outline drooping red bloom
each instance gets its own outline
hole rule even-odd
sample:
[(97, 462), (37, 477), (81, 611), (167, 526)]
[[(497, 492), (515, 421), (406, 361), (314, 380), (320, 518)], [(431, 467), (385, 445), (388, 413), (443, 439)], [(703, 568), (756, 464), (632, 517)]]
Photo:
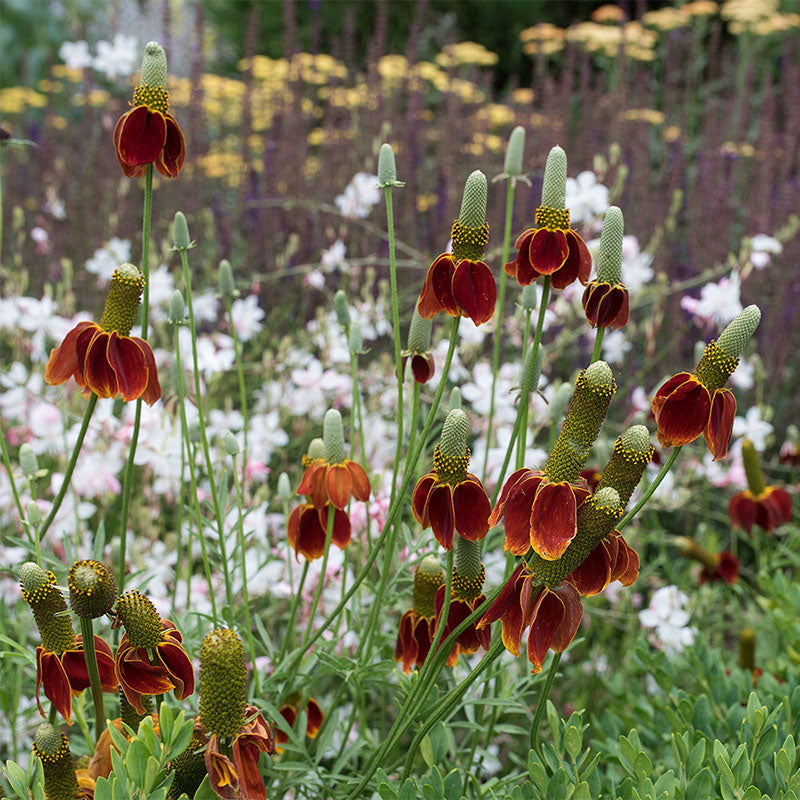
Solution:
[[(316, 737), (323, 722), (324, 715), (317, 701), (313, 698), (309, 698), (306, 707), (307, 718), (305, 735), (312, 739)], [(285, 704), (280, 707), (279, 711), (290, 727), (294, 727), (295, 722), (300, 711), (300, 697), (293, 701)], [(275, 730), (276, 752), (280, 753), (285, 749), (281, 746), (288, 741), (288, 734), (276, 726)]]
[(494, 313), (497, 296), (496, 284), (490, 268), (482, 261), (476, 261), (468, 259), (456, 260), (453, 255), (445, 253), (438, 256), (429, 267), (417, 307), (418, 314), (425, 319), (429, 319), (442, 311), (451, 316), (469, 317), (477, 327), (491, 319)]
[[(77, 635), (74, 646), (59, 654), (45, 650), (41, 645), (36, 650), (37, 673), (36, 678), (36, 698), (41, 715), (46, 716), (39, 699), (39, 690), (43, 687), (45, 696), (50, 700), (67, 723), (71, 725), (72, 696), (79, 694), (90, 686), (90, 682), (82, 642), (82, 635)], [(110, 647), (100, 636), (94, 636), (94, 641), (101, 687), (104, 692), (116, 692), (118, 683), (114, 668), (114, 658)]]
[(592, 327), (601, 328), (610, 327), (616, 329), (622, 328), (627, 324), (629, 317), (629, 290), (623, 283), (618, 283), (612, 286), (610, 283), (593, 280), (586, 287), (583, 294), (582, 303), (587, 320)]
[(766, 486), (762, 492), (756, 495), (750, 490), (741, 491), (732, 497), (728, 506), (728, 515), (733, 527), (742, 528), (750, 535), (754, 523), (769, 533), (792, 519), (792, 503), (790, 495), (782, 488), (775, 486)]
[(205, 753), (205, 763), (212, 789), (222, 800), (266, 800), (266, 786), (257, 766), (261, 752), (273, 755), (275, 751), (275, 740), (271, 729), (257, 708), (247, 705), (245, 711), (247, 721), (234, 737), (232, 747), (232, 759), (220, 750), (219, 734), (214, 734), (210, 737)]
[(515, 278), (522, 287), (528, 285), (542, 276), (550, 275), (553, 288), (562, 289), (577, 280), (586, 285), (591, 271), (592, 261), (591, 255), (584, 241), (570, 226), (568, 210), (541, 206), (537, 209), (535, 221), (536, 227), (524, 231), (515, 242), (518, 252), (516, 259), (504, 265), (507, 275)]
[(426, 617), (417, 613), (414, 609), (410, 609), (403, 614), (400, 621), (394, 656), (396, 662), (402, 661), (402, 669), (405, 674), (409, 674), (413, 666), (422, 667), (429, 653), (435, 630), (435, 622), (434, 617)]
[(552, 588), (540, 583), (523, 562), (517, 567), (495, 601), (475, 627), (480, 629), (498, 620), (502, 619), (502, 640), (507, 650), (517, 657), (520, 653), (521, 638), (525, 629), (530, 627), (527, 646), (529, 660), (533, 666), (533, 673), (540, 672), (548, 649), (562, 653), (573, 640), (581, 621), (583, 609), (578, 591), (569, 583), (563, 582)]
[(49, 385), (57, 385), (73, 378), (87, 396), (93, 392), (101, 398), (109, 398), (121, 395), (126, 402), (141, 398), (151, 406), (162, 396), (152, 347), (141, 338), (121, 335), (116, 331), (104, 331), (96, 322), (82, 321), (69, 332), (60, 346), (52, 351), (46, 367), (45, 380)]
[(518, 556), (525, 555), (531, 547), (544, 559), (555, 560), (561, 556), (577, 533), (577, 510), (591, 494), (585, 479), (580, 476), (575, 482), (551, 482), (543, 472), (523, 467), (511, 475), (504, 485), (497, 504), (489, 517), (489, 527), (496, 525), (501, 518), (505, 518), (505, 549)]
[(412, 511), (416, 520), (425, 528), (431, 527), (439, 544), (448, 551), (452, 548), (455, 530), (464, 538), (474, 541), (482, 540), (490, 528), (489, 519), (491, 507), (487, 493), (480, 480), (466, 469), (469, 462), (469, 451), (467, 450), (463, 459), (453, 459), (449, 462), (441, 454), (438, 444), (434, 454), (434, 469), (420, 478), (415, 487), (412, 499)]
[(716, 564), (712, 567), (708, 566), (704, 566), (699, 575), (699, 582), (701, 585), (707, 582), (720, 581), (725, 581), (730, 584), (735, 583), (739, 577), (739, 561), (733, 554), (727, 551), (724, 551), (714, 554)]
[(363, 502), (369, 500), (371, 489), (369, 480), (363, 468), (349, 458), (340, 463), (330, 463), (322, 459), (313, 459), (307, 465), (296, 493), (308, 496), (315, 507), (321, 510), (329, 501), (338, 509), (343, 509), (352, 497)]
[[(151, 695), (162, 694), (174, 689), (175, 698), (183, 700), (194, 692), (194, 671), (191, 660), (182, 646), (182, 636), (171, 621), (162, 618), (161, 623), (163, 631), (160, 641), (152, 648), (134, 647), (129, 640), (127, 633), (123, 635), (115, 657), (116, 674), (126, 698), (139, 714), (147, 713), (141, 701), (142, 695)], [(151, 663), (148, 650), (153, 650), (156, 663)]]
[(435, 362), (432, 352), (414, 353), (405, 350), (402, 355), (402, 371), (405, 375), (406, 363), (409, 357), (411, 360), (411, 369), (415, 382), (422, 384), (427, 383), (435, 375)]
[(140, 85), (133, 93), (132, 108), (120, 117), (114, 129), (114, 145), (119, 164), (127, 177), (138, 177), (144, 174), (146, 165), (152, 163), (160, 173), (166, 177), (177, 178), (185, 160), (185, 143), (183, 134), (177, 122), (169, 112), (169, 94), (162, 86), (155, 87)]
[[(475, 623), (471, 623), (457, 638), (454, 646), (447, 660), (447, 666), (453, 667), (457, 662), (459, 654), (473, 654), (482, 648), (487, 650), (491, 643), (491, 631), (487, 629), (478, 629)], [(469, 601), (457, 596), (452, 597), (447, 618), (445, 622), (441, 641), (444, 642), (454, 630), (486, 600), (485, 595), (481, 594)], [(434, 631), (440, 622), (444, 603), (445, 587), (441, 585), (437, 591), (435, 600), (436, 612), (436, 619)]]
[(735, 397), (731, 391), (725, 388), (718, 388), (712, 394), (693, 373), (682, 372), (667, 380), (657, 391), (651, 403), (658, 429), (657, 436), (661, 445), (674, 447), (688, 444), (704, 434), (707, 445), (715, 460), (726, 457), (737, 407)]
[(600, 593), (613, 582), (618, 580), (625, 586), (630, 586), (638, 576), (640, 564), (639, 556), (634, 549), (629, 546), (619, 531), (615, 530), (598, 544), (585, 560), (567, 576), (566, 580), (573, 585), (582, 596), (593, 596)]
[[(327, 522), (330, 504), (317, 508), (312, 503), (302, 503), (293, 510), (289, 517), (287, 529), (288, 540), (296, 554), (301, 554), (311, 561), (324, 555), (327, 527)], [(349, 544), (351, 539), (351, 525), (348, 515), (342, 510), (334, 508), (332, 542), (343, 551)]]

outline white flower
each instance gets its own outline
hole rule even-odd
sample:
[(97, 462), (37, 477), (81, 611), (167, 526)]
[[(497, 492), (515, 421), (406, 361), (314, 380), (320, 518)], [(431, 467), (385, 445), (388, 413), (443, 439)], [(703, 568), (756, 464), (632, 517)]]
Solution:
[[(652, 279), (654, 272), (652, 268), (653, 256), (646, 252), (642, 252), (637, 237), (633, 235), (623, 236), (621, 280), (629, 290), (630, 294), (634, 294)], [(593, 276), (596, 275), (596, 259), (600, 245), (600, 238), (596, 238), (587, 242), (587, 246), (593, 258)]]
[(765, 449), (767, 437), (771, 435), (774, 429), (771, 423), (761, 418), (761, 413), (758, 406), (751, 406), (747, 411), (744, 417), (740, 416), (735, 417), (733, 428), (733, 436), (738, 437), (744, 437), (750, 440), (753, 444), (756, 450), (761, 451)]
[(776, 238), (763, 234), (757, 234), (750, 239), (750, 245), (752, 252), (749, 259), (751, 264), (757, 269), (764, 269), (771, 261), (770, 255), (779, 254), (783, 252), (783, 245)]
[(342, 194), (338, 195), (334, 201), (340, 212), (345, 218), (368, 218), (371, 208), (380, 201), (380, 193), (378, 187), (378, 177), (369, 173), (359, 172), (352, 179)]
[(737, 273), (732, 272), (730, 276), (721, 278), (718, 283), (709, 283), (702, 287), (700, 299), (688, 297), (683, 297), (680, 304), (682, 308), (692, 314), (695, 318), (704, 323), (712, 323), (719, 327), (725, 326), (739, 314), (743, 309), (740, 298), (740, 280)]
[(232, 315), (234, 327), (238, 336), (241, 341), (248, 341), (263, 329), (262, 321), (265, 317), (265, 311), (258, 306), (258, 298), (254, 295), (249, 295), (248, 297), (234, 301), (232, 305)]
[(94, 69), (105, 74), (110, 81), (120, 77), (130, 77), (136, 70), (141, 56), (137, 37), (116, 33), (111, 43), (102, 40), (97, 43), (97, 53), (92, 62)]
[(603, 340), (602, 347), (603, 358), (610, 364), (617, 364), (622, 362), (626, 354), (632, 347), (632, 343), (626, 339), (625, 334), (622, 330), (606, 330)]
[(305, 277), (303, 281), (304, 285), (310, 288), (321, 290), (325, 285), (325, 278), (323, 273), (319, 270), (311, 270)]
[(98, 283), (110, 281), (114, 270), (123, 263), (130, 262), (131, 258), (131, 241), (113, 237), (103, 247), (96, 249), (93, 255), (85, 264), (85, 268), (88, 272), (98, 275)]
[(216, 323), (218, 316), (218, 300), (215, 291), (209, 288), (209, 290), (193, 296), (192, 301), (193, 309), (196, 322), (201, 323)]
[(743, 390), (751, 389), (754, 385), (754, 365), (752, 361), (740, 360), (739, 364), (731, 376), (731, 381), (732, 385)]
[(347, 263), (345, 259), (346, 247), (342, 239), (338, 239), (330, 248), (322, 251), (321, 255), (320, 262), (324, 270), (328, 272), (338, 267), (346, 267)]
[(688, 603), (688, 597), (674, 586), (666, 586), (657, 590), (651, 598), (649, 607), (639, 612), (639, 620), (644, 627), (653, 628), (656, 636), (666, 650), (680, 651), (686, 646), (691, 645), (696, 634), (696, 628), (689, 626), (690, 617), (685, 607)]
[(150, 271), (148, 283), (149, 299), (149, 310), (151, 322), (160, 322), (167, 319), (167, 312), (174, 289), (174, 279), (166, 265), (161, 265), (158, 269)]
[(67, 69), (83, 69), (92, 65), (92, 57), (89, 51), (89, 47), (87, 42), (82, 40), (75, 42), (66, 41), (59, 48), (58, 55), (65, 63)]
[(608, 209), (609, 203), (609, 188), (597, 182), (597, 178), (594, 172), (588, 170), (582, 172), (575, 178), (567, 178), (565, 207), (569, 209), (571, 222), (589, 225)]

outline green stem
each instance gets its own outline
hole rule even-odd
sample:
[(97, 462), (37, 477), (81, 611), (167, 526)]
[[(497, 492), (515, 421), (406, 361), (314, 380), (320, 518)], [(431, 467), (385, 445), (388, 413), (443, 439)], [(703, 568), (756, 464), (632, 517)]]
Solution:
[[(173, 613), (175, 608), (180, 575), (184, 505), (185, 489), (185, 451), (183, 438), (181, 440), (181, 458), (180, 479), (178, 501), (176, 513), (177, 514), (176, 525), (176, 565), (171, 602)], [(191, 571), (190, 563), (191, 557), (190, 547), (187, 551), (187, 571)]]
[[(524, 456), (526, 448), (528, 407), (529, 406), (532, 375), (526, 375), (520, 399), (520, 407), (518, 411), (518, 418), (520, 422), (518, 431), (517, 468), (521, 468), (524, 464)], [(540, 345), (544, 321), (550, 294), (551, 282), (550, 276), (545, 276), (543, 282), (543, 289), (540, 304), (539, 313), (532, 346), (531, 363), (535, 365)], [(504, 476), (503, 474), (497, 483), (502, 483)]]
[(605, 327), (597, 328), (593, 351), (590, 363), (594, 363), (600, 359), (602, 348), (602, 344), (605, 332)]
[(447, 554), (445, 582), (445, 590), (443, 600), (443, 604), (429, 652), (431, 654), (436, 654), (441, 641), (448, 620), (452, 597), (452, 585), (454, 554), (454, 548), (451, 548)]
[(671, 469), (677, 458), (682, 447), (674, 447), (668, 459), (664, 464), (656, 477), (647, 488), (640, 499), (635, 505), (622, 519), (616, 527), (620, 530), (628, 524), (636, 515), (650, 498)]
[(93, 636), (93, 623), (92, 619), (80, 617), (80, 623), (83, 647), (95, 713), (95, 738), (98, 740), (106, 725), (103, 696)]
[[(119, 541), (119, 560), (117, 576), (117, 586), (120, 593), (124, 592), (127, 530), (133, 480), (134, 460), (138, 442), (143, 401), (140, 397), (136, 401), (134, 421), (123, 483), (122, 503), (120, 516)], [(149, 264), (152, 205), (152, 192), (153, 164), (146, 164), (142, 233), (141, 271), (145, 281), (142, 299), (142, 325), (141, 338), (147, 341), (149, 322)]]
[(390, 281), (391, 285), (393, 334), (395, 354), (395, 364), (397, 383), (397, 418), (396, 451), (393, 467), (390, 494), (390, 503), (395, 499), (398, 470), (402, 451), (403, 427), (403, 377), (400, 334), (395, 249), (395, 238), (392, 197), (392, 186), (386, 186), (384, 190), (387, 216), (387, 228), (389, 244)]
[(420, 405), (420, 401), (421, 385), (415, 380), (413, 383), (411, 418), (409, 435), (408, 452), (413, 454), (416, 441)]
[[(215, 627), (219, 626), (215, 595), (203, 529), (203, 522), (198, 495), (195, 468), (195, 457), (192, 451), (185, 406), (185, 392), (183, 380), (183, 372), (177, 324), (174, 330), (174, 342), (176, 363), (177, 383), (182, 435), (185, 442), (190, 475), (190, 492), (193, 499), (198, 536), (200, 542), (204, 569), (209, 590), (209, 595)], [(190, 604), (191, 560), (191, 525), (188, 550), (189, 569), (187, 575), (187, 608)]]
[[(388, 537), (403, 501), (404, 495), (413, 480), (414, 471), (435, 419), (445, 387), (447, 377), (457, 343), (460, 318), (454, 317), (451, 324), (450, 342), (443, 369), (443, 373), (421, 435), (419, 445), (409, 459), (400, 488), (387, 513), (383, 528), (364, 564), (346, 594), (304, 646), (308, 649), (319, 638), (340, 613), (369, 573), (382, 546)], [(296, 670), (305, 654), (302, 649), (286, 668), (290, 673)], [(381, 599), (380, 595), (376, 594), (373, 606), (379, 605)]]
[(295, 630), (294, 629), (297, 610), (302, 593), (309, 568), (310, 561), (306, 560), (301, 575), (299, 583), (291, 603), (288, 621), (288, 626), (286, 634), (277, 659), (275, 663), (280, 664), (290, 646), (290, 642), (294, 639)]
[(503, 316), (507, 277), (504, 267), (508, 260), (510, 251), (510, 240), (513, 212), (513, 202), (515, 190), (515, 180), (509, 178), (507, 190), (505, 218), (501, 265), (497, 302), (495, 316), (495, 330), (493, 346), (492, 369), (492, 381), (486, 443), (482, 473), (482, 480), (485, 481), (488, 464), (488, 455), (491, 447), (495, 406), (496, 386), (498, 371), (502, 328), (501, 327)]
[(256, 691), (257, 696), (260, 692), (260, 681), (256, 664), (256, 655), (250, 613), (250, 605), (247, 581), (247, 575), (245, 549), (244, 522), (243, 509), (243, 490), (242, 481), (239, 480), (237, 472), (236, 455), (232, 456), (233, 464), (233, 476), (235, 487), (238, 518), (237, 524), (243, 599), (247, 636)]
[(53, 503), (51, 510), (39, 529), (39, 539), (43, 539), (58, 512), (68, 489), (87, 430), (89, 423), (99, 397), (93, 393), (86, 408), (77, 439), (71, 455), (58, 493)]
[(543, 716), (550, 690), (560, 662), (562, 653), (554, 653), (549, 670), (544, 683), (540, 691), (536, 709), (530, 732), (530, 748), (539, 751), (538, 732)]
[(230, 331), (234, 341), (234, 347), (238, 382), (239, 386), (240, 402), (243, 419), (242, 481), (243, 487), (246, 482), (247, 454), (248, 450), (248, 424), (247, 397), (243, 366), (242, 351), (242, 346), (233, 321), (232, 304), (231, 296), (227, 294), (226, 299)]
[(226, 549), (225, 532), (210, 452), (207, 435), (198, 361), (196, 326), (193, 308), (191, 285), (191, 280), (186, 249), (181, 249), (180, 252), (189, 318), (192, 348), (194, 378), (199, 427), (211, 494), (218, 534), (220, 553), (226, 590), (226, 602), (231, 609), (233, 604), (231, 581)]
[(332, 539), (335, 515), (335, 508), (333, 504), (329, 503), (327, 519), (325, 545), (321, 567), (316, 589), (305, 632), (301, 644), (301, 652), (306, 652), (306, 648), (305, 643), (309, 636), (312, 628), (316, 612), (321, 596), (324, 584)]
[(20, 498), (12, 472), (10, 459), (5, 440), (5, 434), (0, 425), (0, 451), (2, 454), (3, 463), (5, 467), (14, 501), (21, 521), (26, 520), (26, 515), (23, 509)]

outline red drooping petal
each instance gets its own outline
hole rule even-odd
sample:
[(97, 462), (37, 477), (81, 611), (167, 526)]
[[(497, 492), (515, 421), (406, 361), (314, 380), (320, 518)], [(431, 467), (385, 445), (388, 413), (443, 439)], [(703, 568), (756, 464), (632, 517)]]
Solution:
[(452, 278), (456, 267), (451, 254), (440, 254), (429, 267), (417, 307), (418, 313), (425, 319), (430, 319), (442, 310), (452, 316), (460, 316), (460, 311), (452, 293)]
[(731, 584), (735, 583), (739, 577), (739, 561), (733, 554), (727, 551), (717, 554), (717, 573), (720, 578)]
[(515, 555), (524, 555), (531, 548), (531, 511), (536, 493), (542, 481), (542, 474), (530, 470), (510, 490), (505, 506), (504, 516), (505, 522), (505, 549)]
[(174, 688), (174, 684), (170, 679), (166, 669), (161, 663), (154, 665), (150, 663), (146, 648), (133, 648), (129, 642), (125, 646), (121, 644), (116, 657), (117, 676), (129, 700), (134, 707), (141, 707), (140, 701), (134, 702), (128, 693), (129, 690), (137, 695), (148, 694), (163, 694)]
[(107, 349), (107, 359), (110, 366), (114, 370), (119, 391), (125, 401), (135, 400), (143, 394), (148, 384), (148, 373), (147, 362), (144, 351), (133, 339), (112, 332), (109, 338)]
[(57, 385), (67, 381), (71, 377), (81, 377), (82, 386), (82, 367), (78, 362), (76, 346), (77, 340), (81, 333), (88, 329), (99, 330), (99, 326), (95, 323), (90, 321), (82, 321), (67, 333), (60, 346), (52, 350), (45, 371), (45, 381), (50, 385)]
[(577, 277), (582, 285), (586, 285), (591, 272), (592, 262), (592, 258), (588, 248), (582, 237), (578, 235), (575, 231), (570, 230), (567, 234), (570, 244), (570, 249), (577, 251), (577, 256), (579, 263)]
[[(704, 430), (708, 423), (711, 406), (711, 399), (708, 391), (694, 376), (687, 373), (680, 373), (667, 381), (658, 391), (652, 402), (652, 406), (658, 428), (657, 437), (662, 446), (682, 446), (695, 440)], [(676, 378), (684, 379), (675, 387)]]
[(569, 246), (564, 231), (551, 231), (543, 228), (535, 231), (529, 243), (529, 260), (534, 270), (541, 275), (551, 275), (563, 266), (569, 255)]
[(602, 592), (611, 581), (612, 563), (612, 556), (609, 546), (610, 542), (601, 541), (583, 562), (568, 575), (566, 580), (572, 584), (582, 596), (593, 596)]
[(774, 524), (773, 527), (779, 527), (792, 519), (792, 505), (791, 496), (783, 488), (772, 486), (774, 487), (768, 487), (761, 502), (770, 508), (771, 516)]
[(547, 652), (565, 616), (565, 609), (563, 601), (558, 596), (545, 586), (541, 586), (531, 600), (531, 625), (528, 637), (527, 651), (529, 660), (534, 668), (532, 672), (536, 673), (540, 672)]
[(215, 733), (210, 739), (205, 751), (204, 760), (210, 783), (213, 790), (222, 800), (237, 800), (241, 797), (239, 777), (232, 761), (219, 750), (219, 736)]
[(307, 717), (306, 732), (306, 736), (310, 738), (315, 738), (324, 720), (324, 715), (317, 701), (313, 698), (309, 698), (306, 710)]
[(130, 167), (147, 164), (156, 161), (164, 148), (167, 136), (167, 127), (165, 118), (161, 113), (152, 111), (144, 106), (137, 106), (132, 109), (120, 119), (117, 130), (116, 143), (117, 154), (120, 162)]
[(749, 492), (742, 491), (733, 496), (729, 502), (728, 507), (728, 513), (731, 524), (735, 528), (743, 528), (749, 535), (756, 518), (756, 502)]
[[(270, 754), (275, 753), (275, 742), (271, 731), (259, 712), (254, 720), (246, 725), (245, 729), (235, 737), (233, 745), (233, 763), (239, 779), (241, 796), (242, 800), (266, 800), (266, 788), (258, 767), (259, 756), (263, 752)], [(253, 706), (246, 706), (246, 714), (258, 711)]]
[(350, 471), (344, 464), (333, 464), (328, 467), (326, 479), (326, 487), (328, 496), (331, 502), (336, 508), (343, 509), (347, 504), (350, 498), (353, 482)]
[(148, 380), (146, 389), (141, 396), (142, 400), (150, 406), (154, 405), (162, 395), (162, 392), (158, 377), (157, 369), (152, 348), (146, 341), (138, 337), (128, 337), (133, 341), (141, 348), (144, 354), (148, 373)]
[(489, 522), (490, 527), (494, 527), (503, 515), (505, 506), (510, 492), (517, 483), (528, 473), (533, 471), (526, 468), (521, 468), (513, 473), (506, 481), (501, 491), (500, 496), (495, 507), (490, 515)]
[(573, 586), (567, 583), (560, 583), (552, 592), (557, 595), (564, 605), (564, 616), (550, 647), (557, 653), (563, 652), (573, 640), (576, 634), (582, 618), (583, 608), (580, 596)]
[(293, 510), (289, 518), (287, 528), (287, 536), (290, 544), (297, 554), (302, 554), (310, 561), (322, 556), (324, 552), (326, 530), (321, 525), (317, 511), (312, 504), (304, 503)]
[(610, 578), (611, 582), (618, 580), (625, 586), (630, 586), (637, 579), (640, 567), (640, 560), (636, 551), (628, 545), (625, 539), (618, 531), (615, 531), (609, 536), (617, 539), (619, 545), (616, 556), (616, 560), (612, 565), (612, 572)]
[(322, 507), (327, 501), (326, 477), (328, 466), (326, 462), (316, 461), (308, 465), (304, 471), (297, 489), (296, 493), (300, 495), (306, 495), (310, 497), (312, 503), (317, 507)]
[[(564, 232), (568, 248), (568, 255), (562, 266), (552, 274), (552, 286), (557, 289), (564, 289), (578, 279), (582, 269), (581, 252), (575, 240), (580, 238), (573, 231), (569, 230)], [(585, 276), (581, 283), (585, 284), (588, 277), (588, 272), (585, 272)], [(589, 257), (589, 271), (591, 268), (591, 257)]]
[(502, 640), (507, 650), (516, 656), (520, 654), (520, 645), (524, 624), (520, 601), (520, 595), (525, 578), (521, 574), (525, 564), (520, 564), (516, 568), (494, 602), (475, 626), (480, 629), (502, 618)]
[(520, 234), (516, 241), (515, 246), (519, 251), (515, 261), (507, 263), (504, 268), (508, 275), (517, 279), (518, 283), (522, 286), (526, 286), (533, 282), (539, 277), (539, 273), (534, 269), (530, 259), (530, 249), (531, 241), (536, 231), (535, 229), (529, 229)]
[[(55, 653), (47, 651), (37, 646), (37, 684), (36, 688), (37, 704), (39, 700), (38, 694), (40, 686), (44, 688), (44, 694), (52, 703), (67, 723), (71, 725), (71, 689), (67, 673), (60, 659)], [(45, 716), (40, 703), (39, 704), (40, 713)]]
[(352, 486), (351, 491), (354, 498), (360, 501), (365, 502), (369, 500), (371, 489), (370, 483), (365, 471), (359, 464), (351, 460), (346, 460), (345, 464), (350, 474), (352, 481)]
[(596, 327), (598, 320), (600, 302), (610, 288), (610, 284), (593, 281), (584, 290), (582, 297), (582, 304), (585, 314), (587, 320), (592, 327)]
[[(343, 510), (334, 508), (334, 515), (332, 537), (332, 543), (342, 550), (346, 549), (351, 540), (351, 524), (347, 513)], [(316, 510), (320, 526), (323, 532), (323, 543), (327, 535), (327, 521), (330, 505), (326, 505), (324, 508)]]
[(710, 412), (704, 434), (707, 445), (715, 460), (726, 457), (732, 431), (737, 406), (735, 396), (729, 389), (722, 388), (715, 391), (712, 399)]
[(170, 641), (164, 641), (157, 646), (158, 655), (168, 672), (171, 680), (174, 685), (174, 695), (179, 700), (183, 700), (194, 692), (194, 671), (191, 660), (181, 645)]
[(484, 262), (467, 260), (463, 260), (458, 263), (452, 278), (452, 294), (460, 309), (478, 326), (490, 320), (494, 314), (497, 295), (495, 280), (490, 269)]
[(453, 501), (455, 512), (455, 526), (460, 535), (472, 541), (478, 541), (484, 538), (489, 529), (488, 519), (491, 511), (491, 505), (484, 487), (476, 477), (469, 475), (468, 479), (456, 485), (453, 491)]
[(101, 398), (115, 398), (119, 390), (116, 373), (109, 363), (107, 354), (110, 338), (119, 336), (116, 331), (110, 333), (104, 332), (97, 333), (92, 339), (86, 352), (84, 367), (84, 379), (88, 387)]
[(530, 544), (541, 557), (547, 560), (554, 560), (559, 558), (575, 536), (577, 529), (577, 514), (576, 497), (572, 487), (568, 482), (550, 483), (543, 483), (539, 487), (536, 493), (530, 515)]
[(412, 497), (412, 512), (416, 520), (423, 528), (429, 527), (429, 522), (425, 515), (425, 509), (429, 493), (437, 481), (437, 475), (433, 470), (420, 478), (415, 487)]
[(415, 616), (414, 611), (411, 609), (404, 613), (399, 623), (398, 634), (396, 642), (394, 659), (397, 662), (402, 660), (403, 664), (402, 669), (405, 674), (409, 674), (412, 666), (415, 662), (417, 658), (417, 644), (412, 634)]
[(127, 116), (130, 111), (122, 115), (116, 123), (113, 137), (114, 141), (115, 151), (119, 164), (123, 171), (126, 177), (139, 177), (143, 175), (146, 169), (146, 165), (142, 164), (133, 166), (129, 165), (122, 160), (119, 148), (120, 134)]
[(422, 384), (426, 383), (434, 377), (435, 373), (435, 363), (433, 355), (429, 352), (424, 354), (413, 354), (411, 360), (411, 369), (415, 381)]
[(428, 521), (439, 544), (446, 550), (452, 549), (455, 526), (455, 513), (452, 489), (448, 484), (437, 484), (430, 490), (426, 502), (423, 516)]
[(185, 141), (181, 130), (177, 122), (170, 114), (165, 114), (166, 128), (166, 139), (163, 149), (155, 161), (155, 165), (159, 172), (166, 177), (177, 178), (185, 159)]
[(629, 320), (630, 304), (629, 290), (626, 286), (620, 284), (614, 289), (622, 293), (623, 298), (621, 307), (614, 318), (609, 324), (613, 329), (620, 329), (625, 326), (626, 326)]

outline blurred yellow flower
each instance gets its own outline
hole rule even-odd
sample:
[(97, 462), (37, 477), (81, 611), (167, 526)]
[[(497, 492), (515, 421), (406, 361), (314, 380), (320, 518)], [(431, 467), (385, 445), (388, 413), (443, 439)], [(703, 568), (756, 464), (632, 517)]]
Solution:
[(477, 120), (482, 121), (487, 121), (491, 128), (501, 128), (506, 126), (513, 125), (516, 121), (516, 116), (513, 110), (507, 106), (495, 103), (489, 103), (482, 106), (475, 115)]
[(414, 67), (414, 71), (416, 75), (429, 82), (437, 89), (444, 92), (448, 87), (449, 80), (447, 74), (438, 66), (430, 62), (420, 61)]
[(44, 79), (37, 82), (37, 89), (41, 92), (47, 93), (49, 92), (56, 93), (61, 91), (63, 84), (59, 81)]
[(63, 64), (56, 64), (52, 66), (50, 71), (52, 76), (56, 78), (63, 78), (75, 83), (81, 82), (83, 78), (83, 71), (79, 69), (69, 69)]
[(669, 125), (664, 128), (662, 135), (663, 140), (669, 143), (677, 141), (681, 136), (682, 132), (679, 126), (673, 125)]
[(751, 144), (746, 142), (739, 143), (728, 141), (721, 145), (720, 150), (720, 154), (724, 156), (732, 156), (751, 157), (755, 154), (755, 150)]
[(443, 67), (455, 67), (463, 65), (494, 66), (499, 60), (498, 55), (490, 51), (484, 45), (470, 41), (466, 41), (445, 46), (435, 58), (435, 62)]
[(720, 12), (723, 19), (744, 24), (752, 23), (764, 17), (769, 16), (778, 12), (778, 0), (727, 0), (723, 4)]
[(98, 88), (94, 88), (88, 93), (87, 100), (92, 107), (103, 107), (107, 105), (111, 99), (110, 93), (104, 90)]
[(304, 166), (304, 177), (309, 180), (316, 176), (320, 170), (321, 166), (320, 160), (314, 156), (310, 156), (306, 158)]
[(644, 121), (654, 125), (659, 125), (663, 123), (665, 119), (664, 113), (655, 109), (642, 108), (638, 109), (630, 109), (624, 112), (622, 118), (629, 121)]
[(50, 117), (48, 121), (50, 125), (54, 128), (58, 130), (65, 130), (69, 125), (68, 121), (63, 116), (55, 115)]
[(541, 53), (548, 55), (561, 51), (564, 46), (566, 31), (550, 23), (543, 22), (525, 29), (518, 35), (523, 44), (523, 51), (528, 55), (535, 55)]
[(472, 82), (462, 79), (454, 78), (449, 81), (448, 90), (457, 96), (466, 103), (482, 103), (485, 99), (485, 94)]
[(522, 105), (527, 105), (533, 103), (535, 96), (533, 89), (527, 88), (519, 88), (512, 91), (511, 98), (515, 103)]
[(624, 22), (626, 16), (623, 10), (617, 5), (606, 4), (594, 10), (591, 15), (591, 19), (595, 22), (600, 23), (619, 23)]
[(416, 202), (416, 207), (418, 212), (423, 213), (433, 206), (438, 202), (438, 195), (434, 193), (430, 193), (428, 194), (423, 194), (417, 195)]
[(47, 97), (29, 87), (8, 87), (10, 88), (0, 89), (0, 113), (14, 114), (23, 112), (29, 108), (44, 108), (47, 104)]
[(680, 10), (684, 13), (690, 16), (708, 16), (716, 14), (719, 9), (718, 3), (713, 0), (694, 0), (682, 6)]
[(599, 24), (595, 22), (583, 22), (569, 28), (566, 33), (567, 40), (576, 42), (590, 52), (599, 53), (606, 56), (614, 57), (618, 54), (620, 46), (624, 46), (624, 53), (635, 60), (649, 61), (654, 59), (655, 54), (651, 49), (658, 41), (657, 34), (644, 28), (639, 22), (633, 21), (621, 26), (614, 26)]
[(687, 15), (677, 8), (671, 7), (665, 7), (655, 10), (646, 12), (641, 19), (643, 24), (657, 29), (663, 31), (669, 31), (681, 28), (687, 26), (689, 20)]

